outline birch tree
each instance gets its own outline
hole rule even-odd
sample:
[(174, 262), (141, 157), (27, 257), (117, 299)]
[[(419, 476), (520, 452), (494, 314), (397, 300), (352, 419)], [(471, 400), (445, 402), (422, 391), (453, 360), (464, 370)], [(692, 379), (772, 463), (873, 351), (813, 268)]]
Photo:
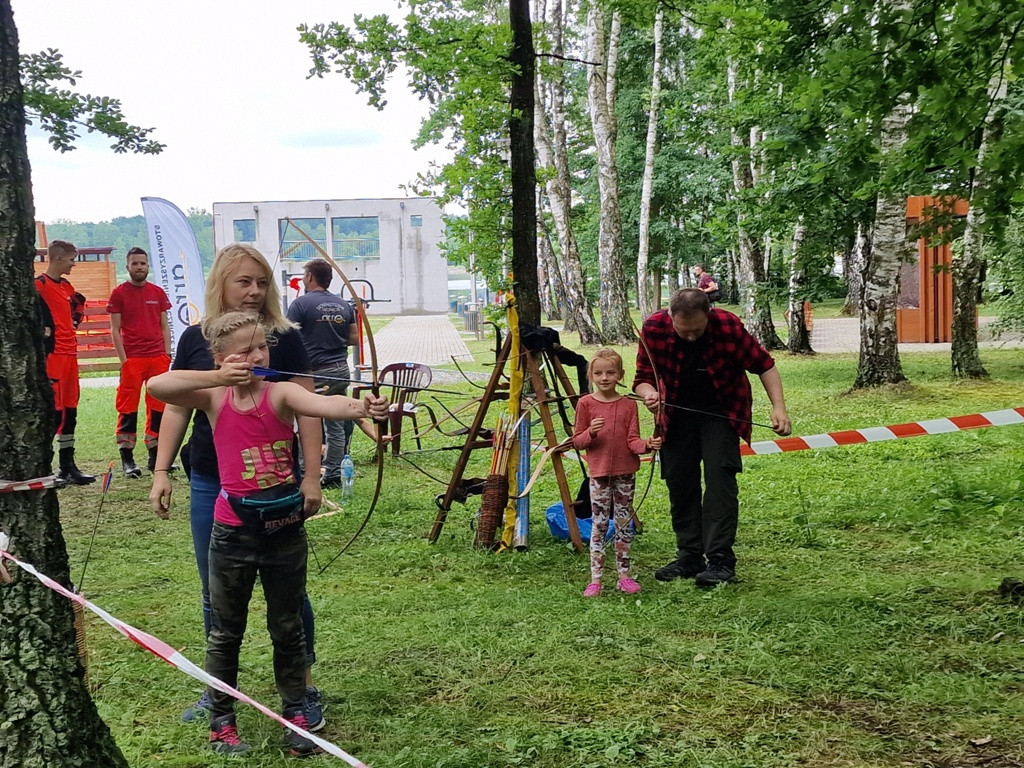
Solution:
[(602, 331), (606, 342), (623, 344), (635, 341), (636, 335), (629, 312), (628, 294), (623, 265), (622, 231), (616, 151), (616, 127), (615, 114), (616, 72), (621, 19), (618, 11), (613, 12), (607, 42), (605, 35), (605, 16), (598, 0), (592, 0), (587, 15), (587, 56), (590, 62), (587, 71), (587, 98), (596, 151), (600, 205), (598, 249), (601, 282), (600, 301)]
[(803, 264), (804, 258), (803, 248), (805, 236), (804, 220), (799, 218), (794, 231), (790, 261), (789, 299), (788, 304), (788, 333), (787, 350), (793, 354), (813, 354), (804, 308), (806, 297), (804, 290), (804, 282), (805, 272)]
[[(736, 208), (736, 228), (738, 244), (737, 279), (744, 322), (749, 332), (767, 349), (780, 349), (783, 345), (772, 323), (770, 308), (762, 294), (766, 284), (765, 253), (761, 237), (749, 230), (747, 221), (749, 217), (743, 206), (754, 194), (756, 166), (753, 157), (758, 149), (751, 142), (756, 141), (759, 134), (756, 129), (744, 131), (734, 124), (730, 129), (733, 152), (732, 166), (734, 191), (739, 202)], [(736, 61), (731, 56), (727, 64), (728, 95), (730, 103), (735, 103), (738, 97), (739, 79)]]
[(648, 269), (650, 246), (651, 199), (653, 189), (655, 158), (658, 130), (658, 112), (661, 88), (661, 72), (663, 52), (663, 37), (664, 15), (663, 7), (659, 5), (655, 18), (653, 31), (654, 55), (652, 66), (650, 101), (646, 139), (644, 167), (640, 206), (639, 238), (637, 262), (637, 297), (641, 316), (645, 318), (652, 314), (657, 308), (653, 299), (657, 291), (651, 291)]
[[(953, 311), (951, 357), (951, 364), (953, 375), (962, 378), (983, 378), (989, 376), (980, 359), (976, 321), (977, 297), (983, 260), (983, 249), (986, 219), (986, 193), (990, 185), (991, 172), (986, 163), (990, 149), (1001, 127), (1001, 116), (1007, 92), (1007, 75), (1011, 63), (1003, 58), (1003, 65), (998, 67), (987, 89), (989, 112), (984, 120), (969, 197), (970, 202), (965, 229), (959, 248), (955, 249), (953, 261)], [(998, 48), (1001, 54), (1004, 46)]]
[[(906, 382), (900, 359), (897, 341), (896, 312), (900, 265), (910, 257), (911, 246), (906, 233), (906, 196), (901, 187), (882, 189), (877, 198), (870, 255), (865, 260), (862, 275), (862, 292), (860, 304), (860, 353), (854, 389)], [(888, 163), (894, 164), (907, 141), (908, 127), (912, 114), (912, 104), (907, 94), (900, 94), (892, 109), (882, 121), (879, 141), (882, 169)]]
[(545, 187), (559, 248), (555, 256), (560, 268), (565, 290), (563, 295), (567, 321), (579, 334), (583, 344), (597, 344), (603, 341), (587, 296), (587, 283), (572, 223), (572, 190), (566, 131), (565, 89), (566, 85), (564, 36), (565, 28), (562, 0), (551, 0), (549, 34), (552, 55), (550, 63), (540, 72), (538, 80), (543, 96), (538, 102), (536, 125), (538, 161), (545, 179)]

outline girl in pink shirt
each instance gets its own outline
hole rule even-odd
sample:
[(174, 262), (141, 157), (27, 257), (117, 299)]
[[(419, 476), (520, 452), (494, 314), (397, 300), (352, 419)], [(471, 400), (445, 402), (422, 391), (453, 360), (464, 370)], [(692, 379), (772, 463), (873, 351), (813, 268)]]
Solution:
[[(212, 626), (208, 637), (206, 672), (237, 688), (239, 654), (247, 622), (249, 601), (258, 574), (267, 604), (266, 623), (273, 642), (275, 682), (282, 700), (282, 716), (298, 728), (309, 728), (304, 711), (306, 652), (301, 614), (306, 577), (307, 553), (302, 494), (292, 473), (293, 420), (300, 415), (339, 420), (370, 417), (382, 421), (388, 414), (387, 398), (368, 395), (361, 401), (345, 396), (319, 396), (290, 381), (271, 383), (253, 374), (251, 369), (269, 364), (268, 342), (258, 314), (232, 311), (204, 323), (203, 331), (218, 366), (212, 371), (174, 370), (149, 379), (149, 393), (168, 404), (206, 411), (212, 426), (222, 491), (216, 501), (209, 559)], [(212, 687), (208, 691), (211, 703), (210, 746), (220, 754), (244, 754), (251, 748), (238, 738), (232, 697)], [(286, 745), (292, 755), (303, 756), (319, 751), (313, 742), (291, 729), (285, 731)]]
[(573, 444), (577, 449), (586, 450), (589, 469), (592, 512), (591, 559), (591, 581), (583, 593), (584, 597), (596, 597), (601, 593), (605, 554), (605, 541), (610, 519), (615, 516), (615, 553), (618, 576), (617, 589), (627, 594), (640, 592), (641, 586), (629, 576), (630, 559), (629, 554), (632, 538), (632, 503), (635, 487), (635, 475), (640, 465), (638, 455), (661, 448), (661, 437), (646, 440), (640, 437), (637, 404), (615, 391), (624, 377), (622, 358), (613, 350), (606, 348), (596, 351), (588, 366), (588, 377), (598, 391), (581, 397), (577, 405)]

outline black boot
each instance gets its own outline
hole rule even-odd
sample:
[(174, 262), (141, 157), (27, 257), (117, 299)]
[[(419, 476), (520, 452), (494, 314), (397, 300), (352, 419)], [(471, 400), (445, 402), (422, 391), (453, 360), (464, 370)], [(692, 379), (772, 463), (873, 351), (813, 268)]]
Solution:
[(132, 450), (127, 448), (121, 448), (120, 453), (123, 471), (126, 477), (133, 478), (140, 478), (142, 475), (142, 471), (135, 463)]
[(95, 482), (95, 476), (82, 473), (76, 466), (74, 458), (74, 448), (59, 448), (59, 462), (60, 470), (57, 476), (58, 479), (73, 485), (86, 485)]

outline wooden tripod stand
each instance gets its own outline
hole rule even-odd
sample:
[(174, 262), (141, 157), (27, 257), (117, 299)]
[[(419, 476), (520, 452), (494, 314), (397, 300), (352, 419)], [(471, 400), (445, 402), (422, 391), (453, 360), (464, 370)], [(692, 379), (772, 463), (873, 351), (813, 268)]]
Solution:
[[(509, 399), (508, 385), (501, 380), (511, 352), (512, 340), (509, 335), (502, 346), (474, 418), (468, 431), (446, 492), (437, 502), (439, 510), (427, 539), (433, 544), (438, 539), (453, 501), (464, 496), (462, 489), (463, 477), (473, 450), (492, 447), (492, 441), (480, 435), (491, 403)], [(537, 409), (543, 425), (546, 446), (551, 450), (560, 442), (555, 432), (554, 422), (549, 405), (558, 399), (550, 396), (542, 369), (544, 362), (557, 378), (573, 406), (579, 398), (556, 355), (546, 351), (534, 352), (523, 347), (521, 353), (524, 372), (532, 384), (535, 401), (533, 405), (524, 407), (523, 411)], [(567, 481), (561, 453), (565, 449), (553, 451), (550, 457), (564, 510), (571, 540), (576, 551), (584, 551), (584, 544), (580, 536), (574, 512), (574, 498)], [(530, 450), (530, 446), (521, 446), (521, 450)]]

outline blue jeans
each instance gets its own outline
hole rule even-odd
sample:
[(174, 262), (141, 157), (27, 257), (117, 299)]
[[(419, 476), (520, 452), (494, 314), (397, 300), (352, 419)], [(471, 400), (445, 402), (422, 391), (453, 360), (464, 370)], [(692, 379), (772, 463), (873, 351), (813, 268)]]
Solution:
[[(208, 639), (212, 624), (209, 577), (209, 551), (214, 522), (214, 507), (216, 499), (220, 492), (219, 478), (213, 478), (193, 470), (190, 479), (190, 521), (196, 562), (201, 582), (204, 634)], [(314, 647), (314, 614), (307, 594), (304, 594), (302, 617), (305, 635), (307, 663), (312, 666), (316, 659)]]

